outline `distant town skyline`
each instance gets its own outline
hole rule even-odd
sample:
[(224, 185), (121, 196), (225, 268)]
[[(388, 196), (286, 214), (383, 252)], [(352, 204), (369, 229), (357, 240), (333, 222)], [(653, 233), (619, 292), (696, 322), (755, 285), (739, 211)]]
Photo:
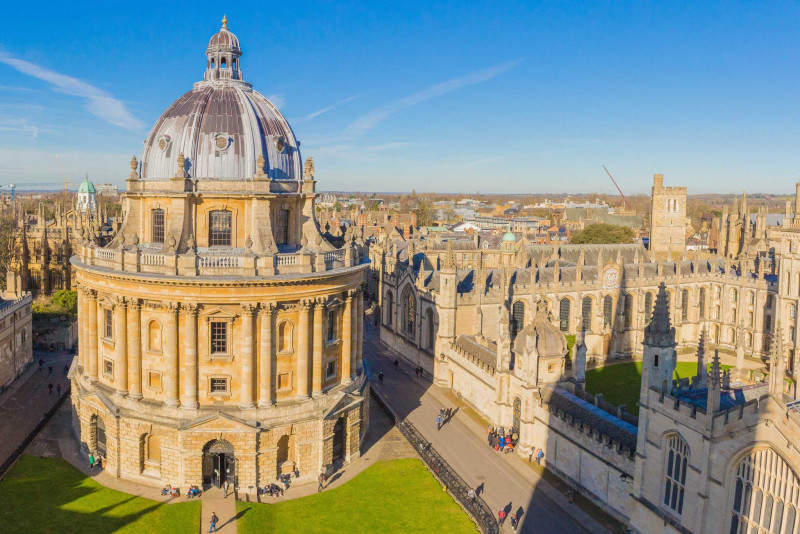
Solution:
[(55, 153), (75, 186), (86, 173), (96, 183), (110, 182), (123, 187), (131, 154), (141, 155), (142, 141), (163, 110), (202, 77), (208, 35), (217, 30), (224, 13), (242, 45), (244, 78), (282, 110), (302, 143), (302, 154), (315, 157), (320, 190), (358, 191), (416, 190), (423, 192), (529, 194), (617, 193), (600, 164), (606, 165), (627, 195), (649, 192), (654, 173), (664, 173), (666, 185), (687, 185), (689, 194), (723, 192), (791, 193), (800, 173), (797, 154), (800, 112), (793, 90), (800, 79), (796, 66), (798, 6), (783, 4), (538, 4), (527, 2), (503, 5), (477, 2), (367, 6), (355, 3), (264, 4), (221, 7), (210, 3), (156, 4), (129, 14), (116, 5), (90, 2), (80, 10), (53, 3), (45, 20), (32, 3), (7, 6), (7, 24), (0, 45), (0, 185), (62, 181)]

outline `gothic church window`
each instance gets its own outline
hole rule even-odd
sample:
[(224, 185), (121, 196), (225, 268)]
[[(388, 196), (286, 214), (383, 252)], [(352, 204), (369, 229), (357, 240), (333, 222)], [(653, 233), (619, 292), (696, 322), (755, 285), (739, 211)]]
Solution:
[(603, 303), (603, 309), (604, 327), (609, 329), (612, 325), (613, 313), (613, 298), (609, 295), (605, 295)]
[(583, 330), (587, 331), (591, 330), (592, 301), (591, 297), (585, 297), (582, 301), (582, 310), (581, 325)]
[(686, 476), (689, 452), (686, 444), (678, 435), (674, 435), (668, 438), (667, 446), (668, 452), (666, 459), (665, 481), (663, 503), (666, 506), (681, 515), (684, 498)]
[(681, 295), (681, 319), (684, 321), (688, 320), (689, 302), (689, 293), (688, 289), (683, 289)]
[(706, 288), (700, 288), (699, 297), (699, 309), (700, 319), (706, 319)]
[(560, 300), (559, 309), (560, 329), (565, 332), (569, 330), (570, 301), (566, 297)]
[(512, 309), (511, 336), (512, 340), (516, 337), (517, 333), (524, 327), (525, 313), (525, 307), (523, 301), (518, 301), (513, 304)]
[(403, 331), (408, 335), (414, 335), (415, 331), (415, 300), (410, 288), (406, 288), (403, 297), (404, 297), (402, 302), (403, 310), (402, 316), (403, 318)]
[(798, 501), (797, 487), (800, 481), (792, 468), (773, 449), (763, 449), (749, 452), (737, 465), (733, 501), (731, 505), (731, 520), (729, 534), (743, 534), (749, 532), (757, 532), (761, 534), (794, 534)]
[(632, 294), (626, 294), (624, 304), (624, 322), (625, 328), (630, 328), (633, 326), (634, 304), (634, 298)]
[(649, 324), (652, 318), (653, 308), (653, 294), (649, 292), (645, 294), (645, 304), (644, 308), (645, 318), (645, 324)]

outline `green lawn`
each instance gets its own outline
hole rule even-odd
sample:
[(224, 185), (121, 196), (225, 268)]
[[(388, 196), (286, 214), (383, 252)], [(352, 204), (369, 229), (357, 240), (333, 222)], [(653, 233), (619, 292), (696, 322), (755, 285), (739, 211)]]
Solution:
[(402, 459), (375, 463), (342, 486), (315, 495), (275, 504), (237, 502), (238, 534), (303, 532), (308, 533), (406, 533), (411, 532), (462, 533), (475, 533), (474, 524), (418, 459)]
[(89, 478), (62, 459), (22, 456), (16, 464), (0, 483), (0, 524), (5, 533), (168, 533), (172, 534), (189, 533), (196, 534), (200, 528), (200, 501), (195, 501), (170, 505), (108, 489)]
[[(626, 363), (611, 365), (586, 371), (586, 391), (593, 394), (602, 393), (605, 401), (616, 405), (625, 404), (628, 411), (638, 415), (638, 408), (637, 403), (640, 393), (641, 374), (642, 362), (638, 361)], [(674, 374), (675, 379), (695, 376), (697, 367), (695, 362), (677, 362)], [(722, 369), (731, 367), (722, 365)]]

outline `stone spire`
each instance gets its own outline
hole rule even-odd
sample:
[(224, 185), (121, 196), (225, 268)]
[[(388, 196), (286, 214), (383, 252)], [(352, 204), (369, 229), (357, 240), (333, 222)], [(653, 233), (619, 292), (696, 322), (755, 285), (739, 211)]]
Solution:
[(712, 359), (712, 363), (708, 378), (707, 405), (707, 415), (711, 415), (718, 411), (720, 407), (721, 379), (722, 379), (719, 352), (716, 348)]
[(778, 399), (782, 398), (783, 390), (783, 382), (785, 374), (785, 365), (781, 325), (780, 319), (776, 324), (775, 335), (774, 333), (770, 355), (770, 365), (769, 388), (770, 394)]
[(456, 268), (455, 256), (452, 247), (452, 240), (448, 240), (446, 246), (446, 250), (442, 270), (455, 270)]
[(648, 346), (663, 347), (670, 347), (675, 345), (674, 334), (674, 329), (671, 325), (669, 313), (669, 306), (665, 283), (661, 282), (657, 293), (651, 322), (645, 328), (644, 341)]
[(705, 326), (704, 326), (701, 331), (698, 343), (697, 356), (697, 372), (695, 382), (696, 387), (703, 387), (707, 384), (708, 374), (706, 356), (706, 350), (707, 330)]
[[(676, 351), (675, 331), (670, 322), (668, 298), (665, 285), (662, 281), (657, 294), (651, 322), (645, 328), (643, 343), (643, 363), (642, 388), (649, 388), (659, 390), (662, 396), (670, 393), (676, 362)], [(642, 391), (642, 399), (646, 396)]]

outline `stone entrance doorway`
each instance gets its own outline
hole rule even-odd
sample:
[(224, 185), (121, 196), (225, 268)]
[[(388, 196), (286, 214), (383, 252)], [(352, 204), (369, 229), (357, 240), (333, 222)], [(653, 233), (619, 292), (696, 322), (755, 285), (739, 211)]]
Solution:
[(106, 438), (106, 434), (104, 422), (100, 418), (96, 418), (96, 453), (104, 457), (105, 457), (107, 452)]
[(340, 417), (336, 423), (333, 430), (334, 434), (333, 441), (333, 462), (344, 459), (345, 451), (345, 438), (346, 434), (345, 430), (344, 417)]
[(206, 444), (203, 450), (203, 483), (205, 487), (211, 486), (220, 487), (227, 481), (234, 488), (236, 484), (236, 471), (234, 449), (232, 444), (225, 440), (214, 440)]

